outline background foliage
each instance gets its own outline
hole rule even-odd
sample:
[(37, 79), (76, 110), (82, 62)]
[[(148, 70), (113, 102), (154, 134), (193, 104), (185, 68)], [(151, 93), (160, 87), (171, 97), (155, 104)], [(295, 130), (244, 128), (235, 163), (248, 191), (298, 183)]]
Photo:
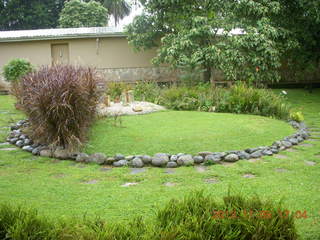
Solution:
[(5, 80), (12, 82), (14, 82), (18, 80), (25, 75), (33, 71), (34, 69), (30, 62), (24, 59), (13, 59), (7, 63), (3, 68), (3, 74), (5, 78)]

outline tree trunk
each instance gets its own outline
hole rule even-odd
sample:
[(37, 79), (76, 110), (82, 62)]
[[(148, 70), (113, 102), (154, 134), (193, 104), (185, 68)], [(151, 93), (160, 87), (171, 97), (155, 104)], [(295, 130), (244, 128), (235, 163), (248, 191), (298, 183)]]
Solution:
[(203, 81), (206, 83), (210, 83), (211, 79), (212, 71), (211, 67), (207, 66), (206, 65), (205, 70), (203, 74)]

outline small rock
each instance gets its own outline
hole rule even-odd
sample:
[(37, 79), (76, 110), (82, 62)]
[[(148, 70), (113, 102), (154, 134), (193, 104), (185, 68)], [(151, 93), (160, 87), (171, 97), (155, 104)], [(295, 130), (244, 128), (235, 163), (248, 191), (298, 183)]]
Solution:
[(116, 154), (114, 158), (115, 158), (116, 162), (117, 161), (125, 159), (125, 156), (121, 154)]
[(139, 158), (134, 158), (131, 163), (131, 166), (135, 168), (142, 168), (144, 165), (143, 161)]
[(27, 139), (27, 136), (23, 134), (21, 134), (19, 138), (19, 139), (23, 140)]
[(213, 155), (213, 152), (205, 151), (201, 152), (199, 152), (198, 155), (202, 156), (204, 158), (208, 155)]
[(183, 155), (178, 158), (177, 163), (179, 165), (190, 166), (194, 165), (194, 161), (192, 155), (188, 154), (189, 155)]
[(12, 138), (8, 141), (12, 144), (14, 144), (20, 139), (16, 138)]
[(219, 183), (219, 180), (216, 178), (208, 178), (210, 179), (205, 179), (204, 181), (209, 184), (214, 184)]
[(31, 152), (33, 151), (33, 148), (29, 145), (25, 146), (21, 149), (29, 152)]
[(114, 157), (108, 157), (106, 160), (106, 164), (112, 165), (116, 160)]
[(16, 146), (21, 148), (22, 147), (24, 146), (24, 141), (22, 140), (18, 140), (15, 144)]
[(270, 151), (274, 154), (280, 153), (278, 152), (280, 151), (276, 148), (271, 148)]
[(259, 150), (259, 148), (247, 148), (249, 149), (245, 149), (245, 152), (249, 153), (250, 154), (251, 154)]
[(141, 106), (137, 105), (133, 107), (132, 106), (132, 110), (135, 112), (142, 112), (143, 110), (143, 108)]
[(127, 183), (126, 183), (120, 186), (125, 187), (127, 187), (136, 185), (139, 183), (131, 182), (133, 183), (129, 182)]
[(256, 151), (250, 154), (250, 158), (258, 158), (262, 157), (262, 150), (257, 150), (259, 151)]
[(79, 153), (76, 158), (76, 162), (87, 162), (89, 158), (89, 155), (85, 153)]
[(288, 156), (280, 154), (278, 154), (274, 156), (275, 158), (282, 159), (287, 159), (288, 157)]
[(168, 168), (174, 168), (178, 167), (177, 163), (175, 162), (168, 162), (166, 166)]
[(39, 155), (40, 153), (40, 149), (41, 148), (37, 147), (33, 149), (32, 154), (35, 155)]
[(126, 155), (125, 160), (130, 161), (134, 159), (136, 157), (132, 155), (129, 156), (127, 156)]
[(146, 171), (146, 168), (131, 168), (130, 170), (132, 171), (129, 173), (134, 174), (138, 174)]
[(239, 160), (239, 159), (238, 155), (232, 153), (232, 154), (227, 155), (224, 159), (224, 161), (229, 162), (235, 162)]
[(154, 155), (152, 159), (152, 165), (159, 167), (163, 167), (166, 166), (169, 161), (169, 158), (167, 154), (163, 153), (158, 153)]
[(31, 139), (27, 138), (24, 140), (24, 144), (27, 145), (32, 145), (33, 143), (33, 141)]
[(142, 162), (145, 164), (150, 164), (152, 161), (152, 157), (148, 155), (143, 155), (141, 158)]
[(255, 175), (248, 173), (249, 174), (245, 174), (241, 177), (248, 178), (255, 178)]
[(163, 184), (165, 185), (163, 186), (171, 187), (176, 186), (176, 183), (168, 182), (167, 182)]
[(113, 166), (117, 167), (121, 167), (126, 166), (128, 165), (128, 161), (126, 160), (120, 160), (115, 162), (114, 161)]
[(170, 161), (175, 162), (178, 160), (178, 156), (177, 155), (173, 155), (170, 157)]
[(193, 157), (194, 163), (199, 164), (204, 162), (204, 158), (202, 156), (198, 155), (199, 156), (195, 156)]
[(91, 155), (90, 156), (91, 161), (100, 165), (104, 164), (106, 160), (106, 155), (102, 153), (95, 153)]
[(52, 151), (49, 149), (45, 149), (41, 150), (39, 154), (40, 154), (41, 157), (52, 157)]

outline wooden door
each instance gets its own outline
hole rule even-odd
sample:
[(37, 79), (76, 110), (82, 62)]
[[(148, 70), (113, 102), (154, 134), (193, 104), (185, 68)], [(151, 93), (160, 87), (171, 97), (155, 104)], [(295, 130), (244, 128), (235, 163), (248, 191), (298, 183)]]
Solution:
[(52, 61), (52, 65), (59, 64), (68, 64), (69, 62), (69, 48), (68, 44), (52, 44), (51, 47), (51, 53)]

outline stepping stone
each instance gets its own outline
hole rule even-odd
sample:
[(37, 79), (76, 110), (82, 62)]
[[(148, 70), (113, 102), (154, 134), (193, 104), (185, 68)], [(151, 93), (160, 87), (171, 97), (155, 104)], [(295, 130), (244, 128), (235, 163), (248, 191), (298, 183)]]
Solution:
[(204, 166), (196, 166), (195, 168), (197, 172), (202, 173), (206, 171), (208, 169)]
[(250, 159), (247, 161), (253, 163), (262, 161), (262, 159), (260, 158), (253, 158), (251, 159)]
[(275, 171), (280, 173), (284, 172), (288, 172), (288, 170), (283, 168), (276, 168)]
[(284, 151), (288, 152), (297, 152), (297, 150), (293, 148), (289, 148)]
[(314, 145), (315, 144), (304, 143), (303, 144), (299, 144), (299, 146), (308, 147), (313, 147)]
[(315, 166), (316, 164), (316, 162), (310, 161), (305, 161), (305, 164), (311, 166)]
[(221, 165), (228, 167), (230, 167), (234, 165), (234, 163), (228, 162), (221, 162)]
[(252, 174), (248, 173), (249, 174), (245, 174), (241, 177), (246, 178), (255, 178), (256, 176)]
[(93, 179), (93, 180), (84, 181), (85, 184), (94, 184), (98, 183), (98, 180)]
[(100, 167), (100, 171), (105, 172), (110, 171), (113, 169), (109, 167), (102, 167), (101, 169)]
[(62, 178), (66, 176), (65, 174), (61, 173), (59, 174), (53, 175), (54, 178)]
[(175, 173), (175, 169), (168, 168), (167, 170), (166, 168), (164, 173), (169, 174), (174, 174)]
[(145, 172), (147, 170), (144, 168), (131, 168), (130, 170), (132, 171), (129, 173), (133, 174), (137, 174)]
[(276, 158), (281, 159), (288, 159), (288, 156), (280, 154), (277, 154), (273, 156)]
[(8, 142), (2, 142), (4, 143), (0, 143), (0, 146), (10, 145), (10, 143)]
[(0, 151), (11, 151), (18, 150), (18, 148), (0, 148)]
[(168, 182), (164, 183), (164, 186), (168, 187), (172, 187), (176, 186), (176, 183), (171, 182)]
[(215, 178), (211, 178), (203, 180), (205, 181), (205, 183), (211, 184), (215, 184), (219, 183), (219, 179)]
[(127, 187), (137, 185), (139, 184), (135, 182), (129, 182), (127, 183), (126, 183), (120, 186), (124, 187)]

